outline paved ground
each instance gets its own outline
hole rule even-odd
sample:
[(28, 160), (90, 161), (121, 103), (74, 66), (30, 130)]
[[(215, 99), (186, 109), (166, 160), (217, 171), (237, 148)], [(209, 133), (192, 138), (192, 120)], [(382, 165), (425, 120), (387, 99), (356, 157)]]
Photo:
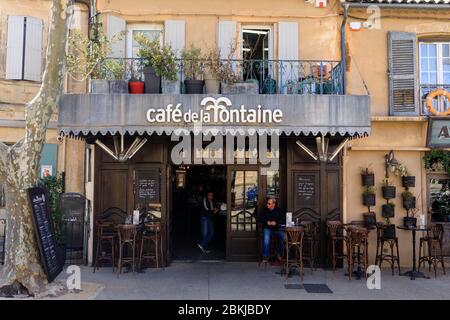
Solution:
[[(392, 276), (389, 270), (383, 270), (381, 280), (381, 290), (368, 290), (366, 284), (366, 280), (349, 280), (344, 274), (344, 270), (340, 269), (335, 272), (324, 270), (318, 270), (312, 273), (309, 269), (305, 269), (304, 284), (326, 284), (334, 293), (309, 293), (302, 289), (286, 289), (284, 278), (277, 274), (279, 267), (268, 266), (266, 270), (258, 268), (257, 263), (209, 262), (174, 262), (170, 267), (163, 269), (146, 269), (144, 273), (128, 273), (118, 276), (112, 272), (111, 268), (102, 268), (94, 273), (90, 267), (81, 267), (81, 275), (83, 298), (90, 299), (200, 299), (244, 299), (259, 299), (263, 300), (282, 299), (348, 299), (352, 300), (363, 299), (429, 299), (433, 300), (450, 299), (450, 275), (443, 276), (441, 269), (436, 279), (433, 273), (431, 279), (418, 279), (413, 281), (406, 277)], [(288, 283), (300, 283), (300, 277), (288, 278)], [(63, 272), (56, 280), (64, 283), (67, 275)], [(100, 284), (93, 290), (93, 284)], [(88, 286), (83, 285), (88, 282)]]

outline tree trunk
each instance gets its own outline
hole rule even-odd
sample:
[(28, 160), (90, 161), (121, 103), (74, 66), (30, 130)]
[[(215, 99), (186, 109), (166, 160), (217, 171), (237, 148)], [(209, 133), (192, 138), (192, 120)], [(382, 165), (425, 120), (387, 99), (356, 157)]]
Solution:
[(40, 90), (37, 96), (25, 106), (26, 118), (25, 138), (11, 148), (0, 143), (0, 179), (6, 180), (6, 203), (7, 215), (5, 253), (5, 264), (0, 275), (0, 284), (5, 286), (21, 284), (33, 295), (44, 291), (47, 280), (41, 265), (35, 234), (33, 228), (31, 211), (26, 190), (36, 185), (41, 154), (45, 139), (47, 127), (51, 117), (56, 108), (61, 93), (64, 76), (65, 51), (67, 31), (68, 9), (69, 0), (53, 0), (51, 8), (51, 20), (49, 26), (49, 33), (46, 58), (46, 66)]

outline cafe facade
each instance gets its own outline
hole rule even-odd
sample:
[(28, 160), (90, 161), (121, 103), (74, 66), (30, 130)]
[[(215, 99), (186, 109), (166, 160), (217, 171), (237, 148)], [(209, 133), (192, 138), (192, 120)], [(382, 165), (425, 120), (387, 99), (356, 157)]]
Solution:
[[(133, 36), (141, 32), (158, 37), (178, 52), (194, 44), (206, 52), (212, 47), (220, 48), (223, 60), (235, 60), (242, 81), (257, 82), (257, 88), (251, 92), (230, 92), (187, 94), (184, 87), (184, 70), (178, 74), (179, 89), (177, 93), (139, 94), (91, 93), (88, 82), (79, 82), (67, 76), (66, 89), (47, 139), (57, 146), (57, 172), (65, 174), (66, 191), (80, 193), (86, 197), (85, 262), (91, 264), (95, 255), (96, 236), (95, 221), (107, 208), (117, 207), (129, 214), (149, 203), (160, 205), (160, 214), (165, 225), (164, 248), (168, 263), (173, 259), (189, 259), (183, 237), (177, 239), (177, 234), (197, 232), (190, 196), (199, 185), (213, 189), (223, 209), (217, 223), (216, 237), (221, 239), (221, 260), (255, 260), (258, 256), (257, 211), (263, 206), (266, 196), (277, 197), (279, 206), (294, 218), (318, 222), (322, 244), (326, 243), (325, 224), (327, 220), (340, 220), (345, 223), (363, 219), (363, 214), (370, 210), (382, 222), (382, 181), (388, 173), (390, 185), (396, 185), (395, 215), (390, 222), (401, 226), (406, 213), (402, 205), (402, 178), (386, 170), (386, 155), (405, 166), (409, 174), (415, 176), (415, 186), (409, 189), (416, 197), (417, 216), (424, 213), (428, 224), (433, 221), (432, 203), (436, 200), (444, 223), (448, 174), (438, 166), (428, 170), (423, 159), (434, 149), (447, 150), (449, 146), (432, 144), (445, 138), (445, 130), (431, 128), (434, 116), (426, 107), (426, 95), (439, 87), (448, 88), (449, 1), (380, 2), (366, 1), (328, 1), (317, 3), (286, 0), (281, 6), (271, 1), (197, 1), (188, 5), (184, 0), (171, 2), (99, 0), (80, 5), (73, 26), (88, 34), (94, 22), (101, 22), (107, 37), (123, 32), (126, 36), (112, 46), (112, 58), (124, 61), (125, 70), (131, 70), (129, 59), (137, 59)], [(17, 81), (4, 76), (0, 83), (3, 88), (12, 88), (0, 110), (2, 139), (12, 143), (20, 139), (21, 131), (15, 121), (20, 121), (26, 96), (37, 92), (39, 82)], [(368, 208), (363, 202), (361, 172), (367, 168), (374, 173), (376, 203)], [(401, 265), (409, 265), (412, 258), (411, 233), (398, 229)], [(34, 5), (24, 0), (24, 6), (3, 10), (3, 18), (12, 15), (33, 16), (33, 9), (21, 13), (21, 8)], [(443, 96), (433, 101), (436, 111), (445, 112), (450, 106)], [(369, 234), (369, 258), (374, 262), (376, 242), (375, 231)], [(2, 20), (5, 32), (1, 40), (6, 49), (8, 18)], [(259, 61), (262, 68), (248, 69), (248, 60)], [(240, 44), (235, 52), (228, 50), (236, 38)], [(319, 249), (321, 259), (326, 258), (325, 245)], [(446, 226), (445, 243), (449, 242), (449, 232)], [(0, 54), (7, 64), (7, 51)], [(43, 13), (38, 17), (47, 24)], [(126, 78), (130, 81), (130, 72), (125, 71)], [(41, 1), (43, 9), (49, 1)]]

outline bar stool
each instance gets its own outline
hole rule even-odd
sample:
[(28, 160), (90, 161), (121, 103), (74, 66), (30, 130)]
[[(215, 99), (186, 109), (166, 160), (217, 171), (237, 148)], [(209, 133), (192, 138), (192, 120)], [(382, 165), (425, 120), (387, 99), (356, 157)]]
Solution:
[(303, 248), (304, 226), (295, 226), (293, 227), (286, 227), (285, 232), (286, 232), (285, 245), (286, 249), (285, 268), (285, 280), (288, 280), (289, 272), (292, 267), (299, 268), (299, 272), (302, 282), (304, 274), (303, 267), (303, 259), (302, 254)]
[[(135, 253), (136, 245), (137, 225), (131, 224), (121, 224), (117, 226), (119, 241), (119, 250), (118, 273), (118, 277), (121, 272), (123, 266), (127, 264), (131, 265), (134, 274), (135, 268)], [(132, 256), (126, 256), (124, 257), (123, 253), (126, 248), (130, 249), (132, 253)]]
[(332, 268), (334, 272), (336, 269), (336, 263), (337, 259), (342, 259), (346, 258), (346, 255), (342, 253), (337, 253), (337, 246), (341, 240), (343, 245), (346, 239), (343, 233), (343, 226), (342, 222), (338, 221), (327, 221), (326, 226), (327, 224), (327, 234), (331, 244), (331, 252), (328, 253), (331, 255), (330, 259), (332, 263)]
[[(388, 225), (377, 223), (377, 244), (375, 265), (379, 265), (381, 269), (382, 262), (385, 261), (390, 262), (392, 273), (394, 276), (395, 262), (397, 262), (399, 274), (401, 273), (400, 268), (399, 255), (398, 236), (390, 237), (386, 237), (384, 232)], [(390, 248), (390, 254), (384, 254), (383, 251), (385, 243), (388, 243)], [(396, 256), (394, 253), (394, 246), (396, 249)]]
[[(159, 261), (162, 257), (161, 225), (160, 221), (156, 223), (146, 223), (145, 228), (142, 235), (140, 245), (139, 268), (140, 270), (142, 263), (146, 260), (152, 260), (156, 262), (156, 267), (159, 268)], [(144, 249), (147, 243), (147, 250)]]
[[(357, 270), (359, 273), (364, 272), (365, 277), (367, 277), (366, 271), (368, 264), (368, 230), (359, 226), (348, 226), (347, 231), (347, 250), (348, 272), (350, 281), (353, 272), (353, 268), (355, 263), (357, 264)], [(363, 266), (363, 270), (361, 270), (361, 265)]]
[[(438, 263), (441, 263), (444, 275), (446, 274), (442, 249), (443, 226), (440, 224), (433, 224), (428, 232), (426, 237), (420, 237), (419, 259), (419, 263), (418, 270), (419, 272), (422, 263), (428, 262), (429, 266), (429, 272), (431, 272), (431, 265), (433, 265), (435, 276), (437, 276), (437, 267)], [(428, 255), (424, 255), (424, 242), (427, 246)]]
[(307, 254), (303, 253), (303, 259), (308, 260), (311, 271), (315, 271), (315, 258), (316, 260), (315, 251), (316, 243), (317, 241), (316, 236), (317, 232), (316, 225), (314, 222), (310, 221), (302, 221), (301, 224), (304, 228), (304, 235), (303, 239), (304, 243), (303, 248), (308, 250), (305, 250)]
[[(115, 263), (115, 240), (116, 234), (114, 230), (113, 224), (112, 222), (98, 221), (96, 222), (97, 236), (97, 242), (93, 273), (97, 269), (99, 269), (99, 262), (105, 261), (111, 262), (114, 273)], [(106, 252), (102, 251), (103, 246), (110, 246), (110, 252)]]

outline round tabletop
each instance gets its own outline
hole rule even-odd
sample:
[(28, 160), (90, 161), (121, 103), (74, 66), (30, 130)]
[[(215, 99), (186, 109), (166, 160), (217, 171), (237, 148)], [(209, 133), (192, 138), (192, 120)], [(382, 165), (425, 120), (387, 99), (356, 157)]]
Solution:
[(416, 226), (417, 227), (409, 226), (397, 226), (398, 229), (413, 231), (427, 231), (431, 228), (424, 226), (426, 227)]

